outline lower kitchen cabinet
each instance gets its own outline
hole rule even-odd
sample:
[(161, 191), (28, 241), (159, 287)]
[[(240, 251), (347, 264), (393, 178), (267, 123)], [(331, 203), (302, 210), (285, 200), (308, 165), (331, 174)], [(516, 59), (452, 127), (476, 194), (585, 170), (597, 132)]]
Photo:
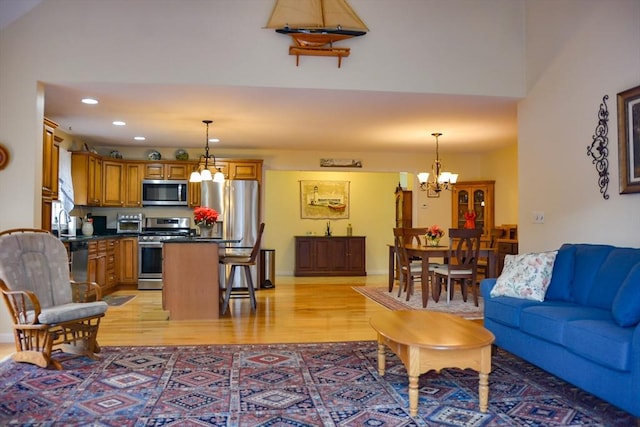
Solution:
[(138, 278), (138, 246), (136, 237), (119, 238), (119, 248), (117, 252), (118, 256), (117, 268), (118, 274), (118, 280), (119, 284), (128, 285), (136, 285)]
[(295, 276), (366, 276), (366, 238), (362, 236), (337, 237), (321, 236), (295, 236)]
[(88, 242), (87, 279), (90, 282), (95, 282), (100, 286), (103, 297), (104, 296), (114, 291), (117, 284), (116, 265), (116, 239), (100, 239)]

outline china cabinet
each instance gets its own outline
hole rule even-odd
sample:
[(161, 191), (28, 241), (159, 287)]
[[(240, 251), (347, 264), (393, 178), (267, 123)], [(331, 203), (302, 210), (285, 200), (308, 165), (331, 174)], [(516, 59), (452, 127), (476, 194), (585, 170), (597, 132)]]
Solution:
[(458, 182), (455, 186), (452, 197), (452, 227), (457, 228), (464, 228), (466, 220), (466, 214), (470, 212), (475, 213), (475, 222), (476, 228), (481, 228), (483, 232), (482, 238), (489, 240), (491, 231), (494, 227), (494, 193), (495, 181), (468, 181), (466, 182)]
[(396, 228), (412, 228), (412, 191), (408, 190), (404, 190), (398, 186), (395, 193), (396, 213)]

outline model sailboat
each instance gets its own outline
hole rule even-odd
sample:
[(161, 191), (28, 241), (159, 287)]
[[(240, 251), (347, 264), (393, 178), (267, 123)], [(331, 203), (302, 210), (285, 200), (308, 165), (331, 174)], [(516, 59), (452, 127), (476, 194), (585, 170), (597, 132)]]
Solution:
[(333, 43), (350, 38), (364, 35), (369, 30), (364, 23), (345, 0), (276, 0), (274, 8), (266, 27), (273, 29), (279, 33), (291, 36), (295, 45), (290, 46), (289, 53), (297, 57), (296, 65), (298, 65), (300, 55), (323, 56), (333, 56), (338, 57), (338, 66), (340, 67), (342, 57), (349, 56), (350, 48), (333, 47)]

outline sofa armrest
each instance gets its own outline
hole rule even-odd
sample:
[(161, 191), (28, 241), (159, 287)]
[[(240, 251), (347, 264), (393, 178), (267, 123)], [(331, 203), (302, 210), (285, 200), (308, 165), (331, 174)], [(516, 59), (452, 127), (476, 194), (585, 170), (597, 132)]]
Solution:
[(486, 278), (488, 279), (483, 279), (480, 284), (481, 296), (485, 299), (491, 298), (490, 293), (492, 289), (495, 285), (497, 280), (497, 278)]

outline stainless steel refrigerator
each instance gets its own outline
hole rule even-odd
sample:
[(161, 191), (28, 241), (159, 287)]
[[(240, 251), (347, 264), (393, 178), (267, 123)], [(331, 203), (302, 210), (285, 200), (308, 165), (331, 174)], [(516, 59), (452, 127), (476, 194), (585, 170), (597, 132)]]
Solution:
[[(240, 243), (229, 243), (225, 249), (221, 249), (221, 253), (228, 254), (249, 255), (257, 238), (259, 223), (259, 190), (258, 181), (246, 180), (225, 180), (222, 184), (210, 181), (202, 182), (201, 187), (201, 198), (202, 206), (211, 207), (220, 213), (214, 232), (216, 237), (232, 240), (240, 240)], [(241, 269), (236, 269), (234, 280), (234, 288), (247, 286), (244, 274)], [(222, 286), (226, 287), (230, 266), (225, 269), (221, 269), (220, 278)], [(256, 266), (252, 266), (251, 271), (254, 287), (258, 287)]]

